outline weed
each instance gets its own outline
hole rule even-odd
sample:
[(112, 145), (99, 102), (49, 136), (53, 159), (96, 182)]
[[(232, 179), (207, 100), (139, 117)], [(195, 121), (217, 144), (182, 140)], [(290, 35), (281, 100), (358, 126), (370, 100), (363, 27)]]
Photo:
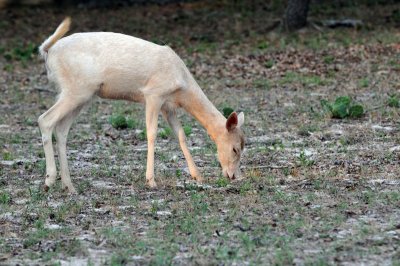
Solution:
[(397, 95), (393, 95), (389, 96), (388, 102), (388, 106), (391, 107), (399, 108), (400, 107), (400, 103), (399, 99)]
[(138, 123), (134, 120), (129, 118), (127, 119), (122, 115), (114, 115), (109, 118), (110, 125), (111, 124), (114, 128), (119, 129), (123, 129), (130, 128), (128, 129), (136, 128)]
[(110, 227), (102, 230), (101, 235), (103, 235), (106, 239), (108, 244), (114, 247), (119, 248), (125, 248), (128, 246), (132, 246), (134, 242), (133, 243), (133, 239), (129, 233), (122, 230), (121, 228), (117, 227)]
[(227, 178), (223, 177), (219, 177), (216, 181), (217, 182), (215, 182), (218, 187), (225, 187), (229, 184), (229, 180)]
[(316, 86), (323, 85), (327, 82), (320, 77), (321, 76), (311, 75), (304, 75), (289, 71), (285, 73), (284, 77), (280, 80), (280, 84), (282, 85), (289, 84), (296, 82), (300, 82), (303, 86)]
[(217, 48), (217, 44), (213, 42), (207, 41), (201, 41), (199, 42), (198, 42), (194, 45), (189, 47), (188, 50), (189, 53), (197, 52), (199, 53), (214, 52)]
[(5, 151), (2, 156), (3, 160), (10, 161), (14, 159), (14, 158), (10, 152)]
[(272, 68), (274, 66), (275, 62), (273, 60), (269, 60), (265, 62), (264, 65), (266, 68)]
[(302, 166), (306, 166), (308, 167), (314, 165), (315, 162), (309, 158), (310, 157), (306, 155), (304, 150), (302, 150), (299, 155), (298, 158), (300, 162), (301, 167)]
[(278, 238), (278, 239), (276, 244), (277, 248), (274, 259), (274, 265), (289, 265), (293, 264), (294, 256), (293, 252), (292, 251), (289, 247), (287, 238), (282, 237)]
[(191, 135), (192, 131), (192, 127), (189, 125), (184, 125), (183, 128), (184, 132), (186, 136), (187, 137)]
[(146, 129), (144, 129), (139, 133), (138, 138), (142, 141), (143, 141), (147, 139), (147, 133)]
[(44, 199), (45, 199), (45, 194), (43, 193), (43, 189), (40, 188), (42, 187), (29, 187), (29, 194), (33, 203), (41, 201)]
[(28, 232), (23, 243), (24, 248), (28, 248), (37, 244), (41, 242), (42, 240), (51, 238), (60, 234), (65, 233), (65, 230), (60, 229), (54, 230), (48, 229), (44, 227), (44, 222), (41, 218), (35, 222), (34, 227), (30, 232)]
[(358, 83), (359, 87), (363, 88), (367, 88), (369, 86), (370, 82), (368, 78), (363, 78), (361, 79), (360, 79)]
[(253, 83), (254, 87), (264, 89), (269, 89), (270, 87), (269, 81), (266, 79), (256, 79)]
[(352, 104), (352, 99), (348, 96), (341, 96), (336, 98), (335, 102), (332, 103), (326, 100), (321, 100), (321, 104), (323, 108), (326, 112), (329, 112), (332, 118), (337, 118), (341, 119), (349, 117), (352, 118), (357, 118), (362, 117), (364, 113), (364, 109), (362, 105), (358, 104)]
[(0, 193), (0, 204), (2, 204), (6, 205), (10, 203), (11, 201), (11, 195), (7, 192), (3, 191), (1, 192)]
[(252, 185), (250, 181), (247, 181), (245, 182), (241, 185), (239, 189), (240, 193), (241, 194), (245, 194), (251, 190), (252, 189)]
[(234, 112), (234, 110), (230, 107), (224, 107), (222, 111), (225, 118), (228, 118), (230, 114)]
[(269, 46), (268, 42), (266, 41), (262, 41), (257, 44), (257, 48), (261, 50), (267, 49)]
[(335, 57), (332, 55), (328, 55), (324, 57), (323, 60), (325, 64), (330, 64), (334, 62)]
[(172, 134), (172, 129), (170, 127), (166, 127), (166, 128), (161, 129), (158, 134), (160, 138), (161, 137), (163, 139), (168, 139)]
[(314, 125), (301, 125), (298, 132), (299, 135), (302, 136), (307, 137), (305, 136), (310, 136), (310, 133), (314, 132), (318, 130), (318, 126)]
[(33, 58), (33, 57), (37, 52), (37, 45), (34, 44), (30, 42), (24, 45), (20, 44), (19, 44), (15, 46), (11, 50), (4, 52), (4, 58), (10, 61), (15, 61), (13, 60), (21, 61), (25, 63)]
[(389, 64), (393, 69), (398, 71), (399, 69), (400, 71), (400, 64), (398, 59), (393, 59), (389, 61)]

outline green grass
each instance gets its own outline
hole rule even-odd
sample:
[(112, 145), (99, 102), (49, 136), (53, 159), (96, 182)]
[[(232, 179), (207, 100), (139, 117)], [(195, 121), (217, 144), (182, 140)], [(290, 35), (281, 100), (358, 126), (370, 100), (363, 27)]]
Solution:
[(400, 101), (398, 96), (396, 95), (392, 95), (390, 96), (389, 97), (389, 98), (387, 102), (388, 106), (391, 107), (399, 108), (400, 106)]
[(266, 79), (256, 79), (253, 83), (254, 87), (262, 89), (266, 89), (266, 90), (270, 88), (270, 82)]
[(3, 53), (4, 58), (9, 61), (20, 61), (24, 63), (28, 61), (33, 59), (35, 54), (37, 54), (37, 45), (34, 44), (30, 42), (23, 44), (19, 43), (12, 48), (8, 50), (4, 48), (0, 49), (0, 53)]
[(308, 75), (300, 74), (295, 72), (287, 71), (284, 76), (279, 82), (282, 85), (286, 85), (295, 83), (299, 83), (306, 87), (313, 86), (320, 86), (325, 85), (329, 82), (319, 76), (313, 75)]
[(169, 127), (164, 127), (166, 128), (162, 128), (159, 132), (158, 135), (163, 139), (167, 139), (171, 137), (173, 133), (171, 128)]
[(10, 204), (11, 200), (11, 196), (8, 192), (4, 191), (1, 191), (0, 194), (0, 204), (2, 204), (6, 205)]
[(358, 83), (359, 87), (363, 88), (367, 88), (370, 84), (370, 80), (367, 78), (363, 78), (361, 79), (360, 79)]
[(125, 116), (121, 115), (114, 115), (109, 118), (110, 125), (111, 124), (114, 128), (119, 129), (124, 129), (128, 128), (131, 129), (136, 128), (138, 124), (134, 119), (130, 118), (126, 118)]

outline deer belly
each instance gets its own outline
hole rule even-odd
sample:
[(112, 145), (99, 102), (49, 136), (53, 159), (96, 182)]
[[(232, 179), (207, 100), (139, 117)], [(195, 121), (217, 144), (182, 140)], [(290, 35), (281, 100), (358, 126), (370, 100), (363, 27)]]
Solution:
[(144, 98), (143, 94), (139, 89), (131, 88), (125, 88), (117, 86), (111, 86), (106, 83), (102, 83), (97, 93), (98, 96), (105, 99), (125, 100), (137, 102), (144, 102)]

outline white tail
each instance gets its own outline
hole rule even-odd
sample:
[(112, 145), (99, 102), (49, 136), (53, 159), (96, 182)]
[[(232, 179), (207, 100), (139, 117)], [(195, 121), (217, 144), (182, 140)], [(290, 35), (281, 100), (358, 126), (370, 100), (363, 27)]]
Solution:
[(44, 58), (50, 48), (52, 46), (60, 39), (69, 31), (71, 22), (71, 18), (70, 17), (66, 17), (53, 34), (45, 40), (39, 48), (39, 52)]
[(154, 148), (156, 137), (158, 118), (160, 111), (173, 130), (179, 141), (180, 146), (187, 161), (191, 176), (201, 183), (202, 178), (193, 160), (186, 143), (184, 132), (176, 114), (176, 109), (182, 107), (200, 122), (217, 145), (219, 159), (223, 170), (223, 174), (233, 179), (239, 175), (239, 167), (240, 159), (244, 146), (244, 137), (240, 128), (244, 120), (243, 114), (232, 113), (227, 120), (208, 99), (198, 85), (182, 61), (169, 46), (162, 46), (133, 37), (121, 34), (101, 32), (89, 33), (79, 33), (60, 39), (67, 31), (71, 22), (67, 18), (58, 28), (55, 33), (46, 40), (40, 48), (43, 54), (51, 48), (51, 53), (48, 54), (46, 62), (50, 74), (49, 79), (55, 82), (61, 90), (60, 96), (54, 106), (40, 116), (38, 121), (41, 131), (46, 160), (46, 188), (53, 184), (56, 178), (56, 168), (51, 140), (51, 135), (54, 128), (56, 134), (62, 184), (71, 192), (75, 192), (69, 173), (66, 152), (66, 140), (71, 124), (82, 108), (86, 104), (95, 96), (110, 99), (120, 99), (144, 103), (146, 107), (146, 124), (148, 144), (146, 179), (147, 184), (151, 187), (155, 187), (154, 174)]

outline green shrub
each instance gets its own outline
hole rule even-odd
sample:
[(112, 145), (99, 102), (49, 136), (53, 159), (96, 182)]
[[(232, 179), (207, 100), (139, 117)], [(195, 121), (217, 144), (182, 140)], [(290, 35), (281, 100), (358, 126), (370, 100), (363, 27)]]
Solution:
[(131, 129), (136, 127), (137, 126), (137, 122), (133, 119), (129, 118), (125, 118), (125, 116), (121, 115), (114, 115), (109, 118), (110, 125), (111, 124), (114, 128), (119, 129), (124, 129), (129, 128)]
[(352, 104), (352, 99), (348, 96), (341, 96), (336, 98), (336, 100), (332, 103), (326, 100), (321, 100), (321, 104), (324, 110), (330, 114), (332, 118), (336, 118), (341, 119), (349, 117), (352, 118), (358, 118), (364, 115), (364, 109), (362, 105), (358, 104)]
[(234, 110), (230, 107), (224, 107), (222, 111), (223, 111), (223, 114), (225, 118), (228, 118), (230, 114), (234, 112)]

